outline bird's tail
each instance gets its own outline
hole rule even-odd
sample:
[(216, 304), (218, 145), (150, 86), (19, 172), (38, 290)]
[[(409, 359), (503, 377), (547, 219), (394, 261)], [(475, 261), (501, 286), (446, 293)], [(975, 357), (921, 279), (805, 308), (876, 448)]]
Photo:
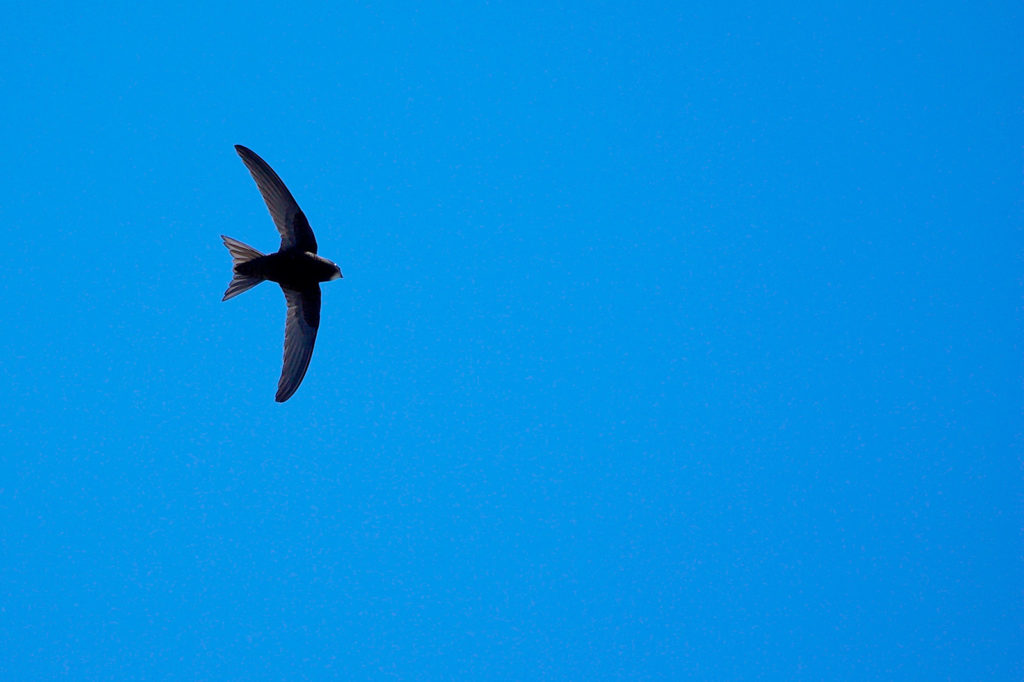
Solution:
[(234, 275), (224, 295), (222, 300), (227, 300), (236, 296), (261, 283), (264, 278), (255, 274), (244, 274), (240, 271), (240, 266), (264, 255), (255, 249), (243, 243), (223, 235), (221, 237), (233, 260), (233, 271)]

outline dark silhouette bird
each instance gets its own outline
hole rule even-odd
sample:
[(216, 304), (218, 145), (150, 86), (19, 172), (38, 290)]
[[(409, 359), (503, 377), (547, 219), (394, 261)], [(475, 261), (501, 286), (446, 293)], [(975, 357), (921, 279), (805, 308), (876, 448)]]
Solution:
[(234, 146), (258, 186), (281, 237), (281, 244), (278, 252), (265, 255), (253, 248), (227, 236), (221, 236), (233, 259), (233, 277), (222, 300), (233, 298), (265, 280), (276, 282), (281, 286), (288, 306), (285, 334), (283, 366), (276, 395), (276, 402), (284, 402), (292, 396), (302, 381), (309, 365), (320, 321), (321, 295), (319, 283), (342, 278), (341, 270), (335, 263), (317, 255), (317, 243), (307, 219), (282, 181), (264, 160), (243, 145)]

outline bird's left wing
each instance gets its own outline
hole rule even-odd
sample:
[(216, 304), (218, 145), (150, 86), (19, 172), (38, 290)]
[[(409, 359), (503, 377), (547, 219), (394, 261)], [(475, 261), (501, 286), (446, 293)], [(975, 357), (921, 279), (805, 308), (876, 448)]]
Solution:
[(264, 160), (244, 146), (235, 145), (235, 149), (250, 172), (257, 185), (281, 236), (281, 250), (295, 248), (313, 253), (317, 253), (317, 244), (312, 230), (304, 214), (282, 180)]
[(311, 287), (299, 290), (282, 287), (288, 305), (285, 335), (283, 366), (276, 396), (276, 402), (284, 402), (292, 396), (302, 382), (311, 358), (320, 321), (321, 293), (319, 285), (314, 283)]

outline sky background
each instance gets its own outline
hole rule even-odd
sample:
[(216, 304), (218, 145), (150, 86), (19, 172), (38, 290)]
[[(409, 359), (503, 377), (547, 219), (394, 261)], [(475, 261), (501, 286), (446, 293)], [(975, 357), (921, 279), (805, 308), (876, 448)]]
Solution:
[[(6, 332), (0, 342), (0, 673), (6, 679), (1019, 679), (1023, 674), (1024, 238), (1021, 5), (1017, 3), (674, 3), (212, 3), (183, 8), (126, 2), (84, 7), (43, 1), (6, 6), (0, 53), (0, 223), (7, 236), (0, 254)], [(221, 233), (270, 252), (280, 241), (255, 185), (231, 146), (249, 145), (283, 177), (345, 279), (325, 284), (318, 345), (303, 385), (287, 404), (275, 404), (286, 306), (272, 283), (222, 304), (231, 269)]]

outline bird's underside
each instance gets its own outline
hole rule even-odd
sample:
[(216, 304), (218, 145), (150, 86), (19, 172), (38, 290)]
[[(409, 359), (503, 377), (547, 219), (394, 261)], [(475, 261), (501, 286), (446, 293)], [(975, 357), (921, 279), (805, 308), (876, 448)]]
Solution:
[(342, 278), (341, 272), (336, 264), (317, 255), (317, 243), (308, 222), (292, 196), (275, 172), (257, 154), (237, 144), (236, 149), (255, 180), (281, 236), (281, 246), (278, 252), (265, 255), (239, 241), (221, 235), (232, 257), (234, 277), (223, 297), (225, 301), (264, 281), (274, 281), (282, 287), (287, 305), (283, 365), (275, 400), (281, 402), (288, 400), (301, 384), (309, 365), (319, 327), (321, 300), (320, 282)]

